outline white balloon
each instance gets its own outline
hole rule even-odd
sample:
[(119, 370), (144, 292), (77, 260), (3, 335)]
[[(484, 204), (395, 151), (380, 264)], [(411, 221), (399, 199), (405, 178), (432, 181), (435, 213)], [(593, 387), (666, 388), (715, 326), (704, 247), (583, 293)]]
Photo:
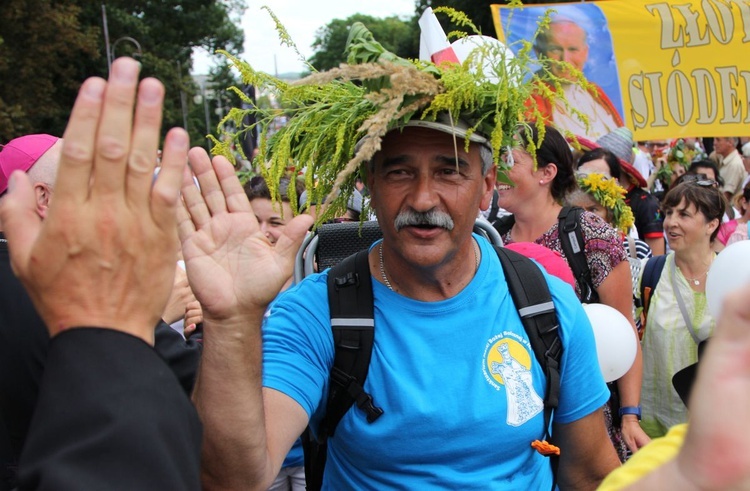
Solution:
[(638, 343), (634, 329), (626, 317), (614, 308), (603, 304), (583, 304), (584, 309), (592, 326), (596, 342), (597, 354), (602, 374), (606, 382), (612, 382), (622, 377), (632, 366), (636, 356)]
[(505, 73), (511, 76), (513, 69), (511, 61), (514, 57), (513, 53), (507, 46), (497, 39), (488, 36), (478, 35), (471, 35), (459, 39), (453, 42), (451, 46), (459, 61), (462, 63), (467, 59), (474, 50), (483, 46), (489, 46), (488, 51), (478, 51), (476, 57), (474, 66), (479, 65), (482, 67), (482, 72), (486, 77), (489, 82), (497, 84), (499, 80), (497, 71), (498, 67), (498, 63), (504, 62), (505, 66)]
[(750, 241), (745, 240), (731, 244), (719, 253), (709, 270), (706, 283), (706, 294), (708, 307), (714, 319), (718, 319), (726, 295), (732, 291), (745, 286), (750, 280)]

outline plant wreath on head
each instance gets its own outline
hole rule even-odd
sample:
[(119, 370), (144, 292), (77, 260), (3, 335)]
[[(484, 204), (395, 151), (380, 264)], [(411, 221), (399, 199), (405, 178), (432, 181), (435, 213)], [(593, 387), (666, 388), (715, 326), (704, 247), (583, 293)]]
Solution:
[[(231, 87), (249, 109), (233, 108), (219, 124), (220, 129), (230, 120), (240, 130), (232, 136), (237, 137), (254, 126), (259, 130), (259, 166), (273, 196), (278, 199), (278, 180), (290, 172), (303, 173), (309, 203), (328, 203), (323, 213), (317, 217), (317, 225), (344, 212), (362, 164), (368, 162), (380, 148), (382, 139), (389, 130), (402, 127), (413, 118), (434, 121), (440, 114), (447, 114), (451, 121), (461, 121), (468, 125), (465, 147), (468, 151), (470, 136), (476, 132), (487, 139), (493, 151), (493, 160), (499, 168), (498, 180), (508, 182), (501, 154), (517, 144), (518, 128), (527, 121), (537, 121), (540, 141), (523, 142), (533, 156), (544, 135), (544, 122), (538, 107), (529, 105), (532, 92), (545, 85), (533, 83), (539, 76), (532, 72), (532, 41), (522, 41), (518, 53), (513, 56), (501, 46), (479, 45), (461, 64), (445, 63), (439, 65), (421, 60), (406, 60), (384, 49), (362, 23), (351, 25), (347, 46), (347, 62), (325, 72), (318, 72), (308, 64), (312, 74), (294, 83), (289, 83), (253, 69), (249, 64), (226, 52), (222, 52), (240, 72), (243, 83), (271, 91), (283, 109), (260, 108), (238, 88)], [(479, 35), (478, 30), (465, 14), (442, 6), (433, 10), (447, 15), (453, 23)], [(268, 7), (263, 7), (273, 18), (282, 43), (296, 49), (284, 27)], [(544, 97), (570, 108), (560, 86), (559, 90), (546, 89)], [(225, 155), (231, 160), (230, 141), (221, 142), (213, 138), (215, 154)], [(276, 131), (272, 123), (282, 114), (288, 117), (288, 123)], [(256, 123), (244, 128), (242, 122), (248, 114), (254, 115)], [(466, 32), (451, 32), (448, 37), (456, 38), (466, 36)], [(546, 70), (545, 77), (559, 83), (555, 76)]]
[(602, 174), (596, 173), (592, 173), (585, 176), (578, 177), (578, 184), (580, 189), (588, 194), (612, 215), (612, 222), (615, 228), (622, 232), (626, 235), (634, 223), (634, 216), (631, 209), (625, 201), (626, 190), (618, 184), (615, 179), (608, 178)]

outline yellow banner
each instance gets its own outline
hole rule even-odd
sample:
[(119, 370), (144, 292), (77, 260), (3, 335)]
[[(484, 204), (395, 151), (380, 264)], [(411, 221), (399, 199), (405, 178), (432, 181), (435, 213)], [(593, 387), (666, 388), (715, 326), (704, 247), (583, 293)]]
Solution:
[[(580, 69), (597, 90), (588, 94), (565, 91), (576, 107), (593, 116), (591, 124), (597, 127), (584, 136), (594, 139), (609, 126), (620, 121), (634, 132), (636, 140), (659, 139), (698, 136), (746, 136), (750, 129), (750, 0), (685, 0), (681, 1), (606, 0), (595, 2), (508, 7), (504, 5), (491, 5), (498, 37), (514, 51), (519, 49), (521, 40), (534, 41), (535, 51), (540, 58), (563, 59)], [(576, 129), (575, 118), (561, 113), (560, 108), (548, 108), (553, 124)], [(551, 27), (535, 38), (539, 19), (550, 9), (554, 9)]]

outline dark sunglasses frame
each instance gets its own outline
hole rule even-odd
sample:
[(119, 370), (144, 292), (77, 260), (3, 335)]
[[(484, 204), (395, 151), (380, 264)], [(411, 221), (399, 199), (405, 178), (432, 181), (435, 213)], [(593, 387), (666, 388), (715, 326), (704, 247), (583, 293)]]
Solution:
[(695, 184), (702, 187), (711, 187), (718, 188), (718, 182), (714, 180), (709, 179), (703, 174), (686, 174), (682, 176), (680, 184), (685, 183)]

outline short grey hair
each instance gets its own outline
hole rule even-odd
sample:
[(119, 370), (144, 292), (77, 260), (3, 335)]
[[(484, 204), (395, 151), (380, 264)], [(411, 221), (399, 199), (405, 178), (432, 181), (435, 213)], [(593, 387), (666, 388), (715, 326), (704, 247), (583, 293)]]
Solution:
[(491, 148), (484, 144), (480, 144), (479, 150), (480, 154), (482, 175), (486, 175), (494, 164), (493, 152)]

